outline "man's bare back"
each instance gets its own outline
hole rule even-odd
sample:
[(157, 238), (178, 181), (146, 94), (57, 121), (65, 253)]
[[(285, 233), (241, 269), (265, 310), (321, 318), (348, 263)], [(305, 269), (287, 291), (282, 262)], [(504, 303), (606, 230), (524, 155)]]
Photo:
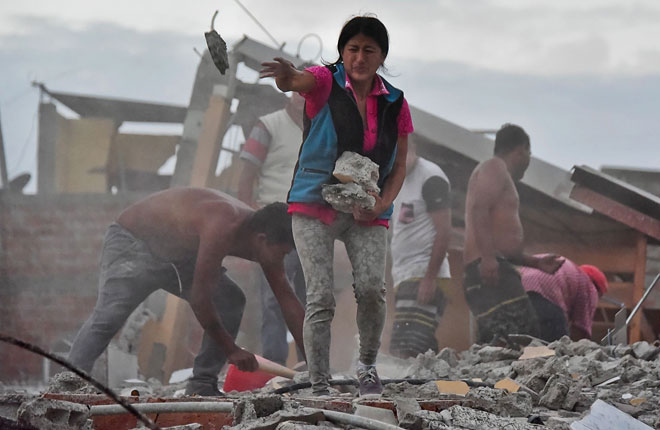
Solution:
[(523, 230), (519, 216), (519, 197), (513, 181), (504, 161), (497, 156), (479, 164), (473, 172), (469, 180), (466, 199), (466, 236), (464, 250), (464, 260), (466, 264), (485, 256), (517, 257), (522, 253), (523, 245)]
[[(124, 210), (117, 218), (117, 222), (147, 244), (154, 255), (167, 261), (187, 261), (195, 258), (199, 247), (199, 240), (202, 229), (207, 225), (213, 223), (223, 224), (227, 232), (237, 231), (242, 221), (254, 212), (250, 207), (230, 196), (208, 189), (177, 188), (154, 194)], [(241, 252), (232, 244), (233, 255)], [(249, 260), (250, 255), (235, 255)], [(232, 242), (236, 234), (227, 236)]]

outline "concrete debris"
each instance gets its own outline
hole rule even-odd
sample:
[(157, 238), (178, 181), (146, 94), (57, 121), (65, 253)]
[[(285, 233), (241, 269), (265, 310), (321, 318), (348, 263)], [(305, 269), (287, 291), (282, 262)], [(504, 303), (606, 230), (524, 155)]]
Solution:
[[(386, 411), (394, 425), (410, 430), (517, 429), (532, 429), (543, 423), (543, 428), (554, 430), (574, 430), (572, 425), (588, 416), (593, 405), (601, 401), (644, 426), (660, 429), (660, 358), (657, 353), (658, 345), (641, 342), (631, 345), (602, 346), (587, 340), (573, 342), (565, 337), (548, 345), (555, 355), (521, 359), (523, 345), (516, 349), (487, 345), (475, 345), (460, 353), (446, 347), (437, 353), (430, 351), (408, 359), (395, 359), (383, 354), (378, 358), (389, 378), (408, 378), (416, 381), (385, 384), (382, 400), (395, 410), (397, 422), (393, 422), (391, 410)], [(234, 403), (233, 417), (235, 430), (310, 430), (314, 427), (345, 428), (345, 424), (332, 424), (321, 412), (306, 407), (331, 409), (340, 404), (356, 408), (356, 389), (349, 384), (332, 387), (329, 399), (315, 399), (309, 388), (294, 390), (285, 395), (269, 394), (274, 387), (266, 387), (251, 393), (230, 393), (227, 398)], [(95, 389), (70, 372), (64, 372), (53, 377), (47, 391), (51, 393), (96, 393)], [(21, 405), (22, 413), (38, 419), (46, 419), (43, 410), (31, 397)], [(47, 415), (50, 420), (65, 415), (79, 421), (80, 428), (84, 428), (84, 411), (70, 413), (65, 406), (50, 408), (60, 412)], [(168, 396), (175, 385), (160, 386), (156, 381), (148, 380), (154, 396)], [(3, 419), (12, 420), (14, 428), (40, 428), (44, 425), (17, 421), (16, 414), (0, 414)], [(292, 381), (280, 381), (280, 385), (304, 383), (309, 380), (307, 372), (299, 372)], [(464, 389), (459, 396), (455, 391), (440, 392), (438, 381), (442, 381), (441, 386), (462, 385)], [(368, 407), (381, 406), (368, 402), (358, 402), (358, 413)], [(353, 373), (344, 375), (334, 374), (333, 379), (354, 378)], [(528, 345), (541, 347), (532, 340)]]
[(314, 409), (299, 407), (292, 405), (291, 406), (268, 415), (254, 419), (247, 420), (245, 416), (239, 424), (226, 428), (233, 430), (273, 430), (277, 428), (283, 423), (289, 421), (293, 421), (298, 423), (315, 424), (325, 420), (324, 412)]
[(531, 395), (525, 392), (508, 393), (507, 391), (485, 387), (478, 387), (470, 390), (470, 392), (466, 395), (466, 399), (473, 400), (474, 408), (505, 417), (527, 417), (532, 413), (533, 407)]
[(240, 398), (234, 405), (234, 413), (233, 411), (234, 422), (239, 424), (245, 421), (252, 420), (268, 416), (276, 412), (281, 410), (284, 405), (282, 397), (277, 395), (257, 395), (255, 396), (249, 395)]
[[(204, 430), (204, 428), (201, 424), (197, 423), (190, 423), (192, 424), (181, 425), (166, 427), (161, 427), (161, 430)], [(148, 430), (148, 427), (137, 427), (132, 429), (130, 430)]]
[(336, 427), (330, 422), (326, 421), (320, 421), (315, 425), (300, 421), (284, 421), (277, 426), (276, 430), (318, 430), (319, 427), (334, 428)]
[(18, 419), (18, 423), (32, 426), (39, 429), (60, 430), (92, 430), (92, 423), (89, 419), (89, 408), (85, 405), (63, 401), (43, 398), (38, 398), (26, 402), (20, 406), (17, 413)]
[(82, 394), (96, 394), (101, 392), (98, 389), (72, 372), (68, 371), (64, 371), (57, 374), (52, 377), (46, 390), (47, 393), (59, 393)]
[(383, 408), (357, 404), (354, 410), (354, 415), (393, 425), (398, 425), (398, 422), (394, 414), (391, 410)]
[(499, 429), (522, 430), (535, 430), (539, 427), (527, 423), (525, 419), (511, 418), (501, 417), (487, 412), (461, 406), (453, 406), (440, 412), (422, 411), (417, 413), (423, 421), (423, 428), (427, 429), (450, 430), (466, 429), (473, 430)]
[(451, 366), (445, 360), (438, 358), (431, 349), (424, 354), (419, 354), (412, 364), (407, 370), (405, 374), (405, 378), (420, 379), (439, 379), (446, 378), (450, 375)]
[(335, 168), (332, 174), (342, 183), (331, 185), (324, 185), (322, 188), (322, 195), (325, 201), (329, 203), (336, 210), (347, 213), (352, 213), (354, 206), (359, 206), (366, 209), (370, 209), (374, 207), (375, 203), (375, 198), (368, 193), (373, 192), (378, 193), (380, 190), (377, 184), (379, 176), (379, 166), (368, 158), (351, 151), (345, 151), (338, 159), (335, 164)]
[(322, 193), (323, 199), (331, 205), (337, 211), (348, 213), (352, 213), (354, 206), (359, 206), (366, 209), (370, 209), (374, 207), (375, 203), (375, 198), (367, 193), (361, 186), (355, 183), (345, 183), (347, 184), (322, 185)]
[(394, 400), (396, 408), (396, 413), (398, 420), (398, 425), (403, 428), (410, 430), (422, 430), (422, 419), (416, 414), (422, 410), (421, 407), (417, 401), (411, 398), (399, 397)]
[(332, 175), (337, 178), (340, 182), (345, 184), (353, 182), (361, 186), (366, 191), (380, 192), (380, 188), (376, 185), (379, 178), (379, 166), (368, 158), (351, 151), (345, 151), (338, 159), (335, 164), (335, 168)]
[(452, 367), (456, 367), (458, 364), (458, 353), (452, 348), (446, 347), (437, 353), (436, 358), (441, 359), (448, 363)]

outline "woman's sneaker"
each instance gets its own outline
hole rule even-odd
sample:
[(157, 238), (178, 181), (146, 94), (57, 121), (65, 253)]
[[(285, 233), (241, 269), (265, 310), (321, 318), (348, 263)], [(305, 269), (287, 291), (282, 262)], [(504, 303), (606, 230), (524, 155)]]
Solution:
[(371, 365), (359, 367), (357, 371), (357, 377), (359, 384), (359, 393), (361, 397), (368, 396), (379, 396), (383, 393), (383, 388), (375, 366)]

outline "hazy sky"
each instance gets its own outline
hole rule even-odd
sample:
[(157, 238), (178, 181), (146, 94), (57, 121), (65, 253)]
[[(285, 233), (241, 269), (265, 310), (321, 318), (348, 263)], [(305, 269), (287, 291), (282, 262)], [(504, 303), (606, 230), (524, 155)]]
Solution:
[[(355, 13), (374, 12), (390, 30), (389, 80), (404, 90), (409, 103), (468, 128), (496, 128), (506, 122), (516, 122), (529, 131), (534, 155), (568, 170), (575, 164), (629, 166), (660, 169), (659, 120), (660, 88), (660, 2), (623, 0), (520, 0), (372, 1), (338, 0), (333, 2), (242, 0), (244, 4), (289, 52), (295, 54), (302, 35), (315, 32), (323, 42), (324, 59), (333, 60), (337, 35), (343, 22)], [(198, 59), (192, 48), (204, 49), (203, 32), (207, 30), (213, 10), (220, 9), (215, 28), (231, 43), (246, 34), (267, 44), (272, 42), (234, 1), (127, 1), (97, 2), (70, 0), (54, 1), (1, 1), (0, 7), (0, 110), (10, 176), (35, 169), (37, 91), (29, 86), (32, 80), (42, 80), (51, 90), (187, 104)], [(318, 42), (311, 37), (302, 44), (302, 57), (311, 57), (318, 49)]]

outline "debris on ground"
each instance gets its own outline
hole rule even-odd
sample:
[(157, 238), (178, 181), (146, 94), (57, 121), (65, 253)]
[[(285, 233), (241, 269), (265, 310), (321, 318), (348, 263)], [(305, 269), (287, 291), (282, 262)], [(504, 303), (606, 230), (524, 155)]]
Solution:
[[(355, 418), (411, 430), (440, 429), (532, 429), (573, 430), (611, 428), (602, 426), (602, 420), (620, 420), (633, 429), (660, 428), (660, 345), (643, 342), (627, 345), (602, 346), (588, 340), (574, 342), (565, 337), (544, 347), (534, 344), (530, 359), (525, 357), (524, 347), (476, 345), (461, 353), (446, 347), (437, 353), (431, 351), (403, 361), (381, 354), (378, 365), (382, 366), (385, 385), (383, 396), (376, 400), (364, 400), (359, 398), (349, 372), (345, 376), (335, 375), (337, 383), (328, 397), (315, 398), (304, 384), (309, 381), (306, 372), (297, 373), (293, 381), (275, 377), (265, 387), (249, 392), (231, 392), (213, 401), (233, 402), (233, 430), (273, 429), (282, 430), (310, 430), (321, 427), (347, 428), (361, 426), (339, 422), (319, 410), (326, 409), (348, 413)], [(43, 408), (55, 400), (23, 395), (23, 403), (17, 403), (18, 394), (2, 397), (0, 415), (3, 420), (17, 420), (16, 409), (20, 410), (21, 424), (39, 428), (44, 419)], [(64, 372), (53, 377), (45, 393), (94, 394), (97, 390), (70, 372)], [(89, 424), (84, 410), (65, 403), (52, 405), (53, 428), (57, 428), (55, 420), (68, 417), (82, 428)], [(158, 398), (167, 402), (186, 382), (162, 386), (154, 380), (145, 383), (150, 388), (138, 397), (140, 402)], [(285, 394), (273, 394), (274, 389), (289, 384), (293, 389)], [(15, 415), (9, 417), (4, 410), (14, 408)], [(186, 429), (206, 427), (180, 426)]]

